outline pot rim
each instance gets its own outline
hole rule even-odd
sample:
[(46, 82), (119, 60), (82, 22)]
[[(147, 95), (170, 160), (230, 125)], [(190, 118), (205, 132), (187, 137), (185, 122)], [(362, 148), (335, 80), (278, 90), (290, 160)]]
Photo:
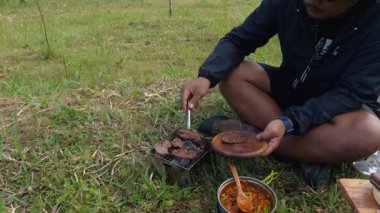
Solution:
[[(274, 204), (273, 205), (271, 209), (271, 213), (275, 212), (275, 211), (277, 207), (277, 203), (278, 201), (277, 196), (273, 189), (267, 184), (260, 180), (252, 177), (246, 176), (239, 176), (239, 179), (242, 180), (249, 181), (257, 184), (269, 191), (270, 195), (273, 199)], [(224, 210), (225, 212), (229, 212), (222, 204), (220, 200), (220, 194), (223, 188), (228, 184), (232, 182), (234, 182), (234, 178), (230, 178), (226, 180), (221, 184), (220, 185), (217, 192), (218, 206)]]

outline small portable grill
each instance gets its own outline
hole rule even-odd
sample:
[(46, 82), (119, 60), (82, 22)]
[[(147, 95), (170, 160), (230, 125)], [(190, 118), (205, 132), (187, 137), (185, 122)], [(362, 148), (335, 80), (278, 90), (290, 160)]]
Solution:
[[(195, 142), (188, 139), (186, 140), (195, 144), (202, 144), (202, 149), (200, 153), (194, 159), (180, 158), (174, 156), (169, 154), (164, 156), (162, 156), (156, 153), (154, 147), (153, 147), (148, 151), (148, 155), (152, 165), (155, 171), (163, 178), (167, 180), (172, 183), (176, 182), (182, 185), (192, 185), (192, 181), (190, 175), (190, 170), (196, 165), (207, 155), (211, 148), (211, 139), (207, 137), (202, 137), (202, 140)], [(177, 129), (170, 138), (171, 140), (176, 135)]]

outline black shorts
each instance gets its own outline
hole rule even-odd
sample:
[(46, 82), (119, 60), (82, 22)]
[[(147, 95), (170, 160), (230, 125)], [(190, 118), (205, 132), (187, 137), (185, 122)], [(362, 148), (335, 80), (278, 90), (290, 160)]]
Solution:
[(260, 64), (266, 72), (269, 78), (270, 82), (271, 96), (283, 111), (290, 106), (295, 105), (300, 105), (304, 104), (308, 100), (304, 98), (304, 95), (302, 95), (302, 99), (298, 94), (299, 92), (294, 90), (292, 87), (292, 83), (294, 79), (287, 71), (282, 70), (279, 68), (264, 64)]

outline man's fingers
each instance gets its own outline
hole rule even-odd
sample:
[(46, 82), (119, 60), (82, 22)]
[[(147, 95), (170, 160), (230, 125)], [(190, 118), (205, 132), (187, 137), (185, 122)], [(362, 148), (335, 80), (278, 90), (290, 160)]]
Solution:
[(187, 101), (189, 101), (189, 109), (193, 109), (197, 108), (197, 106), (201, 98), (206, 95), (208, 90), (210, 86), (210, 81), (205, 78), (201, 77), (198, 78), (189, 82), (182, 86), (181, 91), (182, 106), (183, 110), (187, 110)]
[(187, 110), (187, 103), (189, 99), (190, 95), (190, 91), (189, 90), (185, 88), (186, 89), (183, 89), (181, 96), (181, 102), (182, 108), (184, 111)]
[(258, 140), (270, 141), (275, 135), (275, 133), (266, 129), (264, 131), (260, 133), (256, 136)]
[(278, 144), (276, 140), (278, 138), (271, 140), (273, 141), (268, 142), (268, 146), (264, 153), (263, 152), (262, 156), (267, 156), (273, 152), (278, 146)]
[(196, 93), (194, 94), (193, 95), (189, 102), (189, 108), (192, 109), (198, 108), (197, 107), (199, 101), (202, 97), (202, 96)]

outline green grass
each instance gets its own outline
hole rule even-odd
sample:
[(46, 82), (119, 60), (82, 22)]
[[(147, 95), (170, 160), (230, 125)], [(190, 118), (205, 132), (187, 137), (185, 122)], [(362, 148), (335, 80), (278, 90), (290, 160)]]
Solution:
[[(195, 77), (198, 68), (221, 37), (245, 18), (257, 5), (259, 1), (197, 0), (184, 0), (174, 1), (174, 15), (169, 17), (168, 1), (146, 0), (68, 0), (56, 1), (40, 0), (52, 53), (48, 53), (38, 8), (33, 0), (22, 6), (15, 0), (0, 0), (0, 186), (0, 212), (215, 212), (217, 186), (231, 176), (226, 165), (226, 159), (213, 154), (201, 165), (193, 169), (191, 176), (193, 183), (190, 188), (167, 183), (157, 175), (153, 175), (146, 152), (157, 140), (184, 124), (184, 116), (177, 100), (180, 86), (186, 81)], [(240, 174), (263, 179), (273, 170), (280, 174), (271, 184), (279, 199), (278, 212), (350, 212), (349, 207), (334, 183), (324, 188), (313, 190), (305, 186), (298, 169), (293, 168), (291, 164), (277, 162), (270, 158), (260, 158), (237, 163)], [(215, 89), (197, 111), (193, 113), (195, 125), (208, 116), (220, 113), (235, 116)], [(273, 39), (265, 48), (260, 48), (253, 58), (258, 61), (275, 65), (280, 63), (281, 57), (277, 40)], [(349, 165), (342, 165), (334, 170), (335, 178), (361, 176)]]

